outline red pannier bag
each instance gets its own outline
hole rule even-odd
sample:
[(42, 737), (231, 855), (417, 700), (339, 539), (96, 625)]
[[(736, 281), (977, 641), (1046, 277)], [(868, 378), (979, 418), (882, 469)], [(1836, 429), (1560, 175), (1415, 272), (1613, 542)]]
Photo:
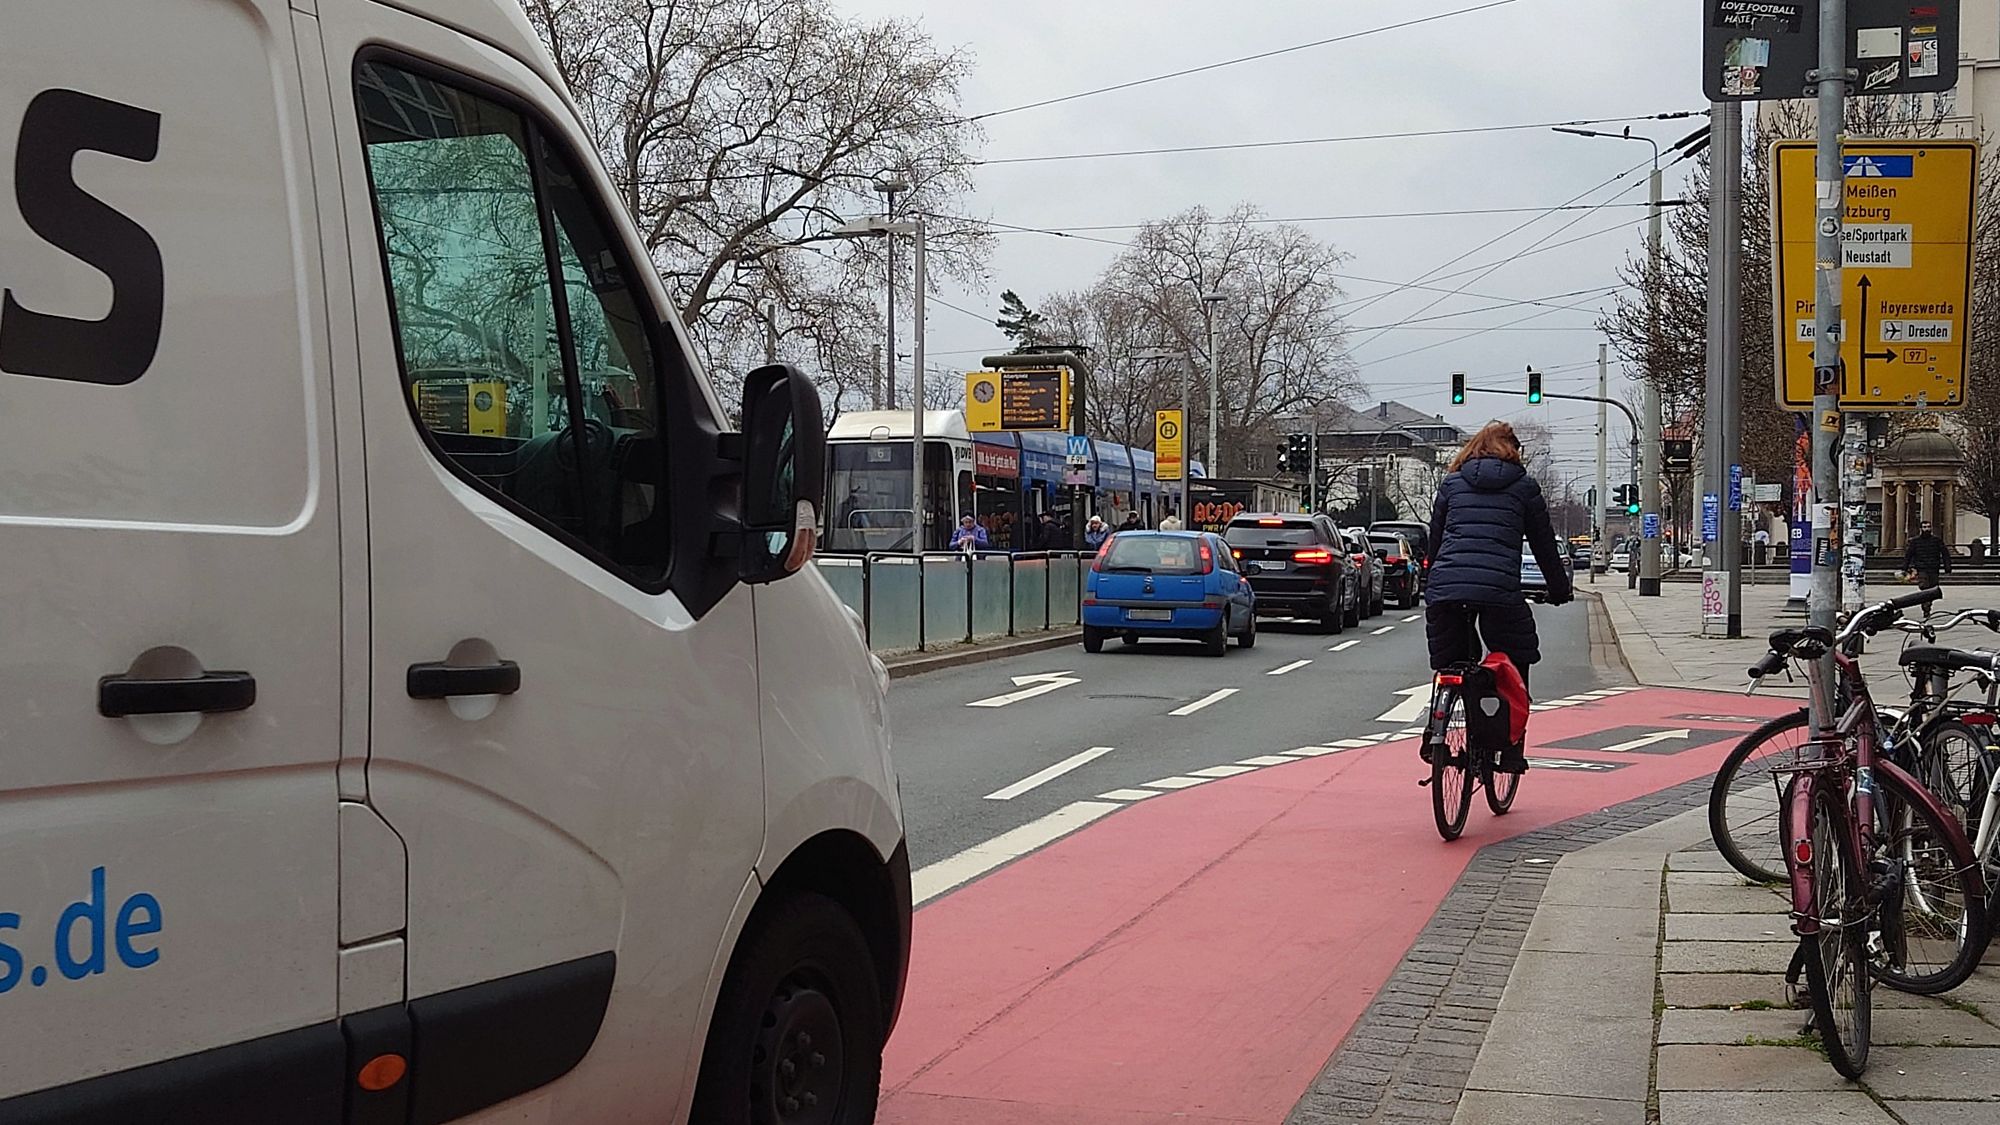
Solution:
[(1494, 693), (1505, 703), (1508, 721), (1509, 739), (1513, 745), (1522, 744), (1526, 738), (1531, 701), (1525, 681), (1516, 665), (1504, 653), (1490, 652), (1481, 663), (1491, 673)]

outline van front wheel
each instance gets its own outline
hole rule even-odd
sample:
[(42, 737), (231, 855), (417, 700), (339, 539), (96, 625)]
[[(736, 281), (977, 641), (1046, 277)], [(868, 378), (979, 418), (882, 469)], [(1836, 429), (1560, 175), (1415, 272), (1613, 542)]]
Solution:
[(712, 1018), (691, 1120), (719, 1125), (863, 1125), (874, 1120), (879, 1092), (884, 1019), (881, 993), (868, 943), (849, 914), (830, 898), (800, 893), (753, 922), (734, 956)]

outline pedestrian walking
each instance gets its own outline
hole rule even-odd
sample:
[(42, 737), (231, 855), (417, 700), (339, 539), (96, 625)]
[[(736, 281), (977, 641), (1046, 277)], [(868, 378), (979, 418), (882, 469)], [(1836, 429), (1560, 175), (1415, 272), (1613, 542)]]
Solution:
[(1949, 547), (1934, 533), (1929, 522), (1920, 524), (1920, 533), (1907, 544), (1905, 555), (1905, 570), (1922, 590), (1938, 587), (1941, 573), (1950, 573), (1951, 559)]
[(1143, 525), (1139, 513), (1135, 510), (1127, 514), (1118, 530), (1122, 532), (1143, 530)]
[(1160, 530), (1165, 531), (1179, 531), (1183, 529), (1183, 524), (1179, 517), (1174, 515), (1168, 515), (1160, 522)]

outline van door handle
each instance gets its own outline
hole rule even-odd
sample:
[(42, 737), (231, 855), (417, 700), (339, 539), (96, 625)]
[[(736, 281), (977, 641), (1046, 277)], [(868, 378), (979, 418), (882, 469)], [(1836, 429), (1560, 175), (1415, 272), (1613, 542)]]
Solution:
[(406, 686), (409, 697), (416, 699), (441, 699), (458, 696), (511, 695), (519, 690), (521, 682), (520, 668), (515, 662), (502, 660), (488, 665), (456, 665), (439, 662), (413, 664), (407, 669)]
[(98, 683), (98, 711), (107, 718), (184, 713), (222, 713), (248, 709), (256, 702), (256, 680), (250, 673), (241, 671), (215, 671), (191, 678), (139, 678), (126, 675), (103, 676)]

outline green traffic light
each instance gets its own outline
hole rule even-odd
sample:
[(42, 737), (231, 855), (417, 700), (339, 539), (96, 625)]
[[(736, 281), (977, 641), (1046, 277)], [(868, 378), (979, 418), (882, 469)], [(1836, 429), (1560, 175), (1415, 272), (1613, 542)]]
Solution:
[(1641, 511), (1641, 505), (1636, 503), (1627, 504), (1627, 515), (1639, 515)]

